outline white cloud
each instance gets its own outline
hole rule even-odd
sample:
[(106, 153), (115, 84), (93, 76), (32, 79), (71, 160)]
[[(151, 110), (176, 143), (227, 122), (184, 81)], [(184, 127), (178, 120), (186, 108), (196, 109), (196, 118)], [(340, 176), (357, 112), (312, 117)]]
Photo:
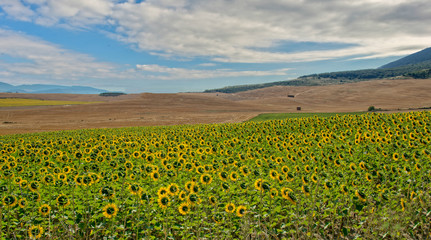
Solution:
[[(431, 31), (428, 25), (431, 20), (431, 0), (357, 0), (353, 1), (337, 0), (322, 1), (318, 0), (252, 0), (248, 1), (236, 0), (215, 0), (207, 1), (185, 0), (149, 0), (138, 3), (134, 1), (94, 0), (4, 0), (0, 5), (9, 16), (22, 20), (31, 19), (38, 24), (85, 28), (95, 28), (99, 25), (108, 25), (116, 28), (110, 34), (143, 50), (163, 56), (191, 58), (196, 57), (205, 57), (212, 61), (229, 62), (247, 62), (251, 63), (311, 61), (350, 56), (355, 57), (359, 55), (370, 58), (408, 54), (429, 46)], [(281, 42), (300, 42), (345, 43), (353, 45), (349, 48), (314, 51), (288, 52), (269, 50)]]
[(44, 76), (48, 78), (70, 80), (79, 79), (83, 77), (90, 78), (95, 78), (114, 77), (121, 78), (121, 74), (117, 73), (114, 65), (97, 61), (91, 57), (87, 55), (66, 50), (48, 42), (17, 32), (9, 30), (0, 29), (0, 54), (15, 59), (20, 60), (11, 62), (5, 61), (0, 62), (0, 70), (3, 76), (24, 75), (35, 75)]
[(31, 21), (31, 18), (35, 15), (33, 11), (27, 6), (23, 4), (18, 0), (2, 0), (1, 4), (0, 5), (5, 12), (10, 16), (12, 16), (18, 20), (25, 21)]
[(136, 65), (136, 69), (144, 73), (146, 77), (155, 79), (164, 80), (187, 79), (204, 79), (226, 77), (239, 77), (270, 76), (286, 76), (289, 69), (280, 69), (265, 71), (237, 71), (230, 69), (204, 70), (200, 70), (180, 68), (172, 68), (155, 64), (151, 65), (140, 65)]

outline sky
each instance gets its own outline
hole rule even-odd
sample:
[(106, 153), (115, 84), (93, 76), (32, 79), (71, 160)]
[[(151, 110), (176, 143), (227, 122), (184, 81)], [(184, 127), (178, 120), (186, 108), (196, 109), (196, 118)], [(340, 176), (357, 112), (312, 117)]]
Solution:
[(145, 0), (0, 0), (0, 81), (14, 85), (33, 84), (79, 85), (129, 93), (150, 92), (159, 93), (190, 92), (236, 85), (262, 83), (288, 80), (308, 74), (369, 68), (375, 68), (431, 46), (431, 0), (252, 0)]

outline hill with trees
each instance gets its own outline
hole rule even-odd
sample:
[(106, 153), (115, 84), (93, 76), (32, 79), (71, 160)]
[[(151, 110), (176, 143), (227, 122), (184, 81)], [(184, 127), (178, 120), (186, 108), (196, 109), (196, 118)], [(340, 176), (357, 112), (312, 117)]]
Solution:
[(431, 78), (431, 48), (428, 48), (421, 51), (387, 64), (375, 69), (367, 69), (348, 71), (331, 72), (301, 76), (296, 79), (292, 80), (281, 81), (268, 83), (244, 85), (230, 86), (222, 88), (205, 90), (204, 92), (216, 92), (231, 93), (256, 89), (274, 86), (314, 86), (349, 83), (372, 80), (375, 79), (396, 79), (409, 78), (422, 79)]

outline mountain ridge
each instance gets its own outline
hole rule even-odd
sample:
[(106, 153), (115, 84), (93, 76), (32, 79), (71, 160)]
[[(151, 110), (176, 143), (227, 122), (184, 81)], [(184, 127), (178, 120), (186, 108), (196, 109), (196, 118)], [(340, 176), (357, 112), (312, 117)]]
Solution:
[(53, 93), (76, 94), (99, 94), (107, 91), (108, 90), (101, 89), (85, 86), (66, 86), (60, 85), (38, 84), (34, 84), (12, 85), (4, 82), (0, 82), (0, 92), (28, 93)]
[(404, 66), (412, 64), (416, 64), (431, 60), (431, 47), (430, 47), (409, 55), (402, 58), (379, 67), (381, 69), (391, 68)]

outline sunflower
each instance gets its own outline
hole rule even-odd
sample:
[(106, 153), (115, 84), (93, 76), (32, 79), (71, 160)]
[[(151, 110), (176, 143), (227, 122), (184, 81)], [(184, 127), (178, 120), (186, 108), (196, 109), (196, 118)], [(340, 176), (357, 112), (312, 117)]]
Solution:
[(301, 190), (302, 188), (303, 193), (307, 196), (310, 196), (310, 189), (308, 185), (302, 185)]
[(165, 209), (169, 206), (170, 202), (170, 200), (168, 196), (166, 195), (162, 195), (164, 196), (159, 196), (158, 200), (158, 204), (160, 208)]
[(185, 200), (187, 196), (187, 193), (186, 192), (182, 190), (182, 191), (179, 192), (179, 196), (178, 194), (180, 200)]
[(84, 186), (91, 186), (93, 184), (93, 180), (88, 174), (82, 177), (82, 179), (81, 184)]
[(188, 191), (192, 191), (192, 189), (195, 184), (195, 182), (191, 181), (187, 181), (185, 184), (185, 189)]
[(222, 222), (223, 220), (223, 215), (219, 213), (216, 213), (216, 214), (212, 216), (213, 221), (218, 224)]
[(256, 190), (263, 191), (262, 186), (262, 184), (264, 180), (260, 178), (255, 181), (254, 186)]
[(111, 177), (111, 178), (113, 182), (117, 182), (120, 178), (118, 174), (117, 173), (113, 173)]
[(220, 180), (225, 181), (227, 180), (229, 176), (228, 173), (227, 173), (223, 171), (219, 173), (219, 176)]
[(151, 201), (151, 195), (150, 195), (145, 191), (141, 191), (140, 200), (141, 203), (147, 203)]
[(175, 183), (171, 183), (167, 188), (168, 190), (168, 194), (172, 196), (174, 196), (178, 194), (179, 190), (179, 186)]
[(238, 173), (234, 171), (232, 171), (230, 175), (230, 179), (233, 181), (237, 181), (238, 179)]
[(230, 190), (230, 185), (228, 183), (224, 182), (222, 182), (221, 185), (222, 189), (227, 192)]
[(36, 239), (41, 238), (44, 232), (43, 228), (39, 225), (33, 225), (35, 226), (31, 226), (28, 231), (28, 236), (29, 234), (30, 239)]
[(115, 203), (109, 203), (111, 204), (107, 204), (103, 209), (103, 215), (107, 218), (109, 219), (117, 215), (117, 214), (119, 210)]
[(235, 205), (232, 203), (230, 203), (225, 206), (225, 211), (229, 213), (233, 213), (235, 210)]
[(356, 172), (356, 167), (355, 163), (351, 163), (349, 166), (350, 170), (354, 172), (355, 170)]
[(37, 192), (30, 192), (28, 195), (30, 201), (37, 202), (39, 202), (41, 198), (39, 193)]
[(365, 193), (364, 192), (360, 190), (356, 190), (355, 193), (356, 196), (363, 202), (367, 201), (366, 200), (366, 196), (367, 197)]
[(139, 195), (142, 190), (142, 188), (137, 184), (130, 184), (128, 188), (128, 189), (132, 195)]
[(279, 175), (277, 171), (273, 169), (272, 169), (269, 174), (270, 174), (270, 178), (274, 180), (277, 179), (278, 175)]
[(40, 206), (38, 210), (41, 215), (45, 216), (49, 215), (50, 211), (51, 211), (51, 207), (47, 204), (44, 204)]
[(281, 190), (281, 193), (282, 197), (286, 199), (292, 203), (292, 204), (296, 205), (296, 200), (297, 202), (296, 196), (294, 194), (292, 189), (285, 187), (284, 186)]
[(372, 176), (368, 173), (366, 173), (366, 177), (365, 175), (367, 181), (371, 182), (373, 180)]
[(217, 202), (217, 198), (214, 196), (210, 196), (209, 199), (209, 201), (211, 205), (215, 205)]
[(308, 184), (309, 182), (309, 178), (308, 177), (304, 175), (304, 176), (301, 177), (303, 184)]
[(288, 166), (283, 166), (281, 169), (281, 171), (285, 174), (287, 174), (290, 170)]
[(100, 194), (106, 199), (111, 199), (115, 197), (115, 190), (110, 186), (103, 186), (99, 191)]
[(271, 198), (274, 198), (278, 196), (278, 190), (276, 188), (272, 188), (270, 191), (270, 194)]
[(362, 170), (368, 170), (368, 169), (367, 165), (363, 162), (360, 162), (359, 165)]
[(59, 173), (58, 175), (57, 173), (57, 177), (59, 180), (66, 181), (67, 179), (67, 174), (63, 173)]
[(56, 200), (57, 204), (59, 207), (63, 207), (63, 208), (68, 206), (70, 203), (70, 202), (68, 198), (65, 194), (60, 194), (57, 198)]
[(317, 183), (318, 179), (318, 176), (317, 178), (316, 173), (314, 173), (313, 175), (312, 173), (311, 180), (315, 183)]
[(242, 217), (247, 213), (246, 208), (247, 207), (240, 205), (242, 206), (238, 206), (236, 210), (236, 214), (238, 217)]
[(8, 195), (3, 198), (3, 205), (7, 207), (14, 207), (18, 202), (18, 201), (16, 197), (12, 195)]
[(43, 182), (47, 185), (50, 185), (54, 183), (55, 179), (53, 175), (52, 174), (48, 174), (46, 175), (42, 178)]
[(190, 207), (188, 203), (186, 202), (184, 202), (180, 204), (178, 208), (179, 213), (183, 215), (185, 215), (190, 211)]
[(160, 197), (168, 195), (169, 191), (168, 188), (164, 187), (160, 187), (158, 191), (157, 192), (158, 197), (160, 198)]
[(197, 194), (195, 193), (190, 193), (187, 197), (187, 199), (186, 199), (189, 204), (192, 205), (198, 204), (202, 201), (201, 200)]
[(343, 192), (344, 195), (347, 195), (349, 190), (348, 189), (346, 185), (342, 184), (340, 187), (342, 192)]
[(27, 202), (26, 198), (21, 198), (18, 202), (19, 207), (21, 208), (25, 208), (27, 206)]
[(158, 181), (160, 177), (160, 175), (158, 171), (154, 171), (156, 172), (152, 172), (150, 175), (153, 181)]
[(211, 183), (212, 182), (212, 178), (210, 174), (202, 174), (200, 178), (200, 182), (203, 184), (207, 185)]
[(326, 183), (325, 181), (324, 188), (327, 189), (331, 189), (333, 186), (332, 182), (328, 181)]
[(245, 176), (248, 176), (250, 174), (250, 170), (249, 170), (248, 166), (245, 165), (240, 168), (241, 173)]

